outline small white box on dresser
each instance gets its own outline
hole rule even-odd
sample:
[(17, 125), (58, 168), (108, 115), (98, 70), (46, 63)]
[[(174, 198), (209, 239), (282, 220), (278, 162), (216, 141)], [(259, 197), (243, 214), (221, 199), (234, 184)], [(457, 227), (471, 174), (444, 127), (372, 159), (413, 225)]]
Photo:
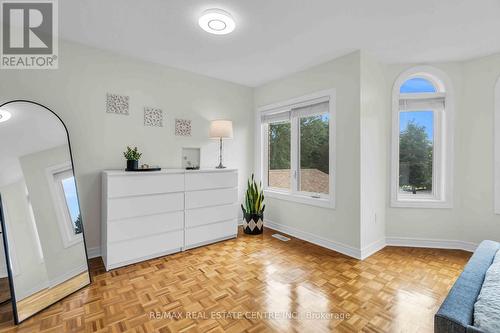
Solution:
[(231, 169), (186, 170), (166, 170), (144, 173), (113, 170), (102, 172), (102, 257), (107, 270), (172, 253), (234, 237), (237, 235), (238, 199), (238, 177), (237, 170)]

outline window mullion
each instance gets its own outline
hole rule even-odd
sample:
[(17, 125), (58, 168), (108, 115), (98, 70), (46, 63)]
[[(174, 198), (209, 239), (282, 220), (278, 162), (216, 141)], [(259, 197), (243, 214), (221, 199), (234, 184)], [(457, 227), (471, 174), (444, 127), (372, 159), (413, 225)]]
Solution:
[(300, 139), (299, 134), (299, 117), (295, 116), (291, 118), (291, 158), (290, 162), (291, 168), (291, 192), (295, 193), (299, 192), (298, 183), (299, 176), (300, 150), (299, 143)]
[(433, 129), (433, 157), (432, 161), (433, 165), (432, 170), (432, 197), (437, 198), (439, 194), (440, 190), (437, 186), (439, 186), (439, 167), (440, 163), (439, 154), (439, 136), (441, 132), (439, 127), (438, 118), (438, 112), (435, 110), (433, 110), (433, 120), (434, 124)]
[(444, 163), (443, 158), (443, 139), (444, 131), (442, 125), (443, 110), (435, 109), (434, 112), (434, 123), (435, 121), (434, 131), (433, 164), (434, 162), (433, 170), (434, 174), (433, 181), (433, 186), (435, 189), (433, 194), (436, 199), (442, 200), (444, 193), (443, 170)]
[(267, 123), (263, 123), (261, 128), (262, 132), (262, 147), (263, 151), (262, 156), (262, 164), (261, 166), (263, 171), (262, 176), (263, 183), (265, 188), (268, 188), (269, 162), (269, 126)]

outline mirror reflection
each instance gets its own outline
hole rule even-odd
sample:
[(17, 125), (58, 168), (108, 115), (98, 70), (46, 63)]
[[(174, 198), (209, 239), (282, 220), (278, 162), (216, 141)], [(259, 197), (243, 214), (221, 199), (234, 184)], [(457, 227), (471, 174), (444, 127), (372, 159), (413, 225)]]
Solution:
[[(7, 266), (7, 271), (10, 275), (10, 289), (14, 306), (14, 314), (16, 322), (20, 322), (73, 292), (90, 283), (87, 260), (83, 236), (83, 226), (68, 139), (65, 127), (58, 117), (42, 106), (28, 102), (13, 102), (1, 107), (0, 117), (0, 191), (2, 210), (2, 227), (7, 255), (0, 258), (0, 265)], [(10, 298), (9, 284), (0, 280), (0, 297)]]

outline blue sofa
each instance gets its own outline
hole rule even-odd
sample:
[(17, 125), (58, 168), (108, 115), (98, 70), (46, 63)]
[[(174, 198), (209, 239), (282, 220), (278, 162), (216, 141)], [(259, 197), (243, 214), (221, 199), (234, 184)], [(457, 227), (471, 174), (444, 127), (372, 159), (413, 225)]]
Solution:
[(492, 263), (496, 253), (500, 248), (500, 243), (492, 241), (483, 241), (476, 250), (452, 288), (435, 316), (434, 323), (434, 333), (481, 333), (482, 331), (474, 326), (474, 305), (480, 292), (487, 271)]

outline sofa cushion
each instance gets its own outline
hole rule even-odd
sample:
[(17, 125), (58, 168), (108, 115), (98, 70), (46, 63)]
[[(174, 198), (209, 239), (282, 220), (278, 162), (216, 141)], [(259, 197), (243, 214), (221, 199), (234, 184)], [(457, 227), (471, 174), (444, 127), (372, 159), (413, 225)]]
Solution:
[(474, 325), (484, 331), (489, 333), (500, 332), (500, 251), (496, 253), (494, 261), (487, 271), (481, 290), (474, 307)]
[(471, 331), (473, 323), (474, 305), (477, 298), (481, 290), (485, 275), (494, 259), (495, 255), (500, 247), (500, 243), (486, 240), (479, 245), (460, 276), (457, 280), (435, 316), (435, 332), (440, 333), (463, 333)]

